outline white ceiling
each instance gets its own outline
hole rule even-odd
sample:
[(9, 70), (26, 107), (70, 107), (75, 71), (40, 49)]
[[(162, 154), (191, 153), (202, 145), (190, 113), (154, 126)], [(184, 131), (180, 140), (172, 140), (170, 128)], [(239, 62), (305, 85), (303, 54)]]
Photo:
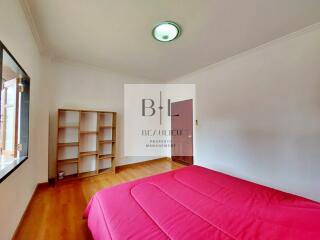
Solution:
[[(51, 0), (23, 0), (29, 10), (29, 19), (33, 26), (33, 30), (43, 52), (55, 57), (80, 62), (115, 71), (155, 80), (168, 80), (191, 72), (290, 33), (320, 21), (320, 0), (193, 0)], [(161, 43), (154, 40), (151, 35), (151, 31), (154, 25), (163, 20), (174, 20), (182, 26), (183, 32), (178, 40), (168, 43)]]

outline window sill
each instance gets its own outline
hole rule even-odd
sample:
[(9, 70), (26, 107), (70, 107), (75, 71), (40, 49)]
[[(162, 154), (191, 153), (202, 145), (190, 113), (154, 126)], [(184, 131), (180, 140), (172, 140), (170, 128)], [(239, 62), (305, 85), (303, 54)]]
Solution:
[(0, 183), (1, 183), (12, 173), (29, 157), (26, 156), (25, 156), (15, 159), (6, 158), (0, 157)]

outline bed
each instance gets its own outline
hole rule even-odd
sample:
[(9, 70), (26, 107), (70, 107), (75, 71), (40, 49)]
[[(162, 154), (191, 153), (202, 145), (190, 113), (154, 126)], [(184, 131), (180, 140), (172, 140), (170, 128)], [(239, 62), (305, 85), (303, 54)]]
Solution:
[(320, 203), (269, 188), (233, 177), (198, 166), (190, 166), (181, 169), (141, 179), (102, 190), (96, 193), (90, 201), (85, 211), (85, 216), (88, 220), (88, 226), (95, 240), (116, 239), (193, 239), (244, 239), (291, 240), (300, 239), (313, 240), (320, 239)]

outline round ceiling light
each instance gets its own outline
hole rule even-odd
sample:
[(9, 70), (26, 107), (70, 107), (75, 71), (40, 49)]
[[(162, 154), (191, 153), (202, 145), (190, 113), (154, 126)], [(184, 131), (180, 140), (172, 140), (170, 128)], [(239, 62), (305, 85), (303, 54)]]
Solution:
[(162, 22), (154, 27), (152, 33), (153, 37), (157, 40), (163, 42), (168, 42), (173, 40), (177, 38), (181, 35), (181, 28), (177, 23), (169, 21), (165, 21), (167, 22)]

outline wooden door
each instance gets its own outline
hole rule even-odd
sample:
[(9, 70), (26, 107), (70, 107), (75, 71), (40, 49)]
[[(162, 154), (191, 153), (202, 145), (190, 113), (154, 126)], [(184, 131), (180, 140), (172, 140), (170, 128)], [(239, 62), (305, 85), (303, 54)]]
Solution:
[(171, 149), (171, 154), (172, 160), (188, 165), (193, 165), (193, 102), (191, 98), (190, 100), (186, 100), (177, 102), (171, 102), (171, 128), (172, 132), (171, 141), (172, 146)]
[(2, 87), (1, 94), (1, 127), (0, 125), (1, 131), (1, 155), (8, 156), (17, 157), (18, 133), (18, 126), (19, 104), (19, 91), (18, 86), (19, 78), (14, 79), (10, 80), (4, 82)]

